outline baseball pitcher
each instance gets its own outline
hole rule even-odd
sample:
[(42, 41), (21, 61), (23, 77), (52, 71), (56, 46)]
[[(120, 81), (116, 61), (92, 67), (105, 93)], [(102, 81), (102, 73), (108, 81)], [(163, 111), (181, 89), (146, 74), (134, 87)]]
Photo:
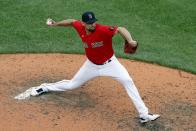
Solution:
[(77, 32), (82, 40), (84, 49), (85, 49), (85, 53), (87, 57), (87, 59), (83, 65), (80, 69), (71, 80), (64, 80), (54, 83), (45, 83), (33, 88), (31, 94), (32, 96), (36, 96), (41, 94), (45, 92), (54, 91), (65, 91), (74, 89), (79, 87), (88, 81), (95, 77), (100, 76), (109, 76), (114, 79), (120, 82), (126, 90), (129, 96), (133, 102), (139, 114), (140, 122), (143, 123), (154, 120), (161, 116), (157, 114), (150, 114), (146, 106), (141, 98), (137, 89), (132, 79), (123, 65), (121, 65), (115, 56), (114, 51), (112, 47), (112, 37), (118, 33), (124, 38), (125, 42), (124, 48), (124, 52), (130, 54), (135, 52), (138, 46), (138, 43), (132, 39), (131, 35), (125, 27), (110, 26), (99, 24), (95, 21), (97, 21), (93, 12), (88, 12), (82, 13), (82, 21), (77, 20), (73, 19), (69, 19), (58, 22), (56, 22), (49, 18), (46, 23), (48, 26), (52, 27), (57, 26), (61, 26), (65, 27), (70, 26), (74, 28)]

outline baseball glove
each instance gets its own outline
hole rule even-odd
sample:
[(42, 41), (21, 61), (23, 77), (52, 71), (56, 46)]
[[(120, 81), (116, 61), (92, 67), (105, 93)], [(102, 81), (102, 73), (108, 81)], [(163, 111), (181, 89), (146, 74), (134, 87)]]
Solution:
[(135, 47), (131, 46), (125, 39), (124, 49), (124, 53), (131, 54), (135, 53), (138, 47), (138, 42), (137, 45)]

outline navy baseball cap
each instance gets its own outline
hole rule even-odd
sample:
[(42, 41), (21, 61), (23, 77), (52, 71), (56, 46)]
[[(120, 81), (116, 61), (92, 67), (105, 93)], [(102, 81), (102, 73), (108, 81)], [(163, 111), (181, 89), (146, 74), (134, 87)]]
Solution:
[(96, 19), (94, 13), (89, 11), (82, 14), (82, 21), (86, 23), (87, 24), (92, 24), (98, 20)]

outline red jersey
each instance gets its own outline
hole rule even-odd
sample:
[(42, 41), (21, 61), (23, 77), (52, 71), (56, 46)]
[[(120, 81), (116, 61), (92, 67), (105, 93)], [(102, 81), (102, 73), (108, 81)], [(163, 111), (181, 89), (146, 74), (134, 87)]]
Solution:
[(72, 25), (77, 31), (83, 42), (83, 43), (85, 50), (86, 55), (89, 60), (96, 64), (101, 64), (103, 63), (113, 56), (114, 52), (112, 46), (112, 38), (117, 31), (117, 27), (101, 25), (102, 24), (96, 24), (96, 26), (95, 31), (88, 34), (86, 32), (84, 24), (80, 21), (74, 21)]

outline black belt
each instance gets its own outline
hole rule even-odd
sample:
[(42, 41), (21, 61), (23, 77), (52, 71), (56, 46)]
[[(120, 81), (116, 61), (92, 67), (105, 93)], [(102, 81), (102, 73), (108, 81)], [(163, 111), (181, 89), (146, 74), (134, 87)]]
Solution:
[(111, 62), (113, 60), (110, 59), (101, 64), (97, 64), (95, 63), (93, 64), (100, 65), (104, 65)]

